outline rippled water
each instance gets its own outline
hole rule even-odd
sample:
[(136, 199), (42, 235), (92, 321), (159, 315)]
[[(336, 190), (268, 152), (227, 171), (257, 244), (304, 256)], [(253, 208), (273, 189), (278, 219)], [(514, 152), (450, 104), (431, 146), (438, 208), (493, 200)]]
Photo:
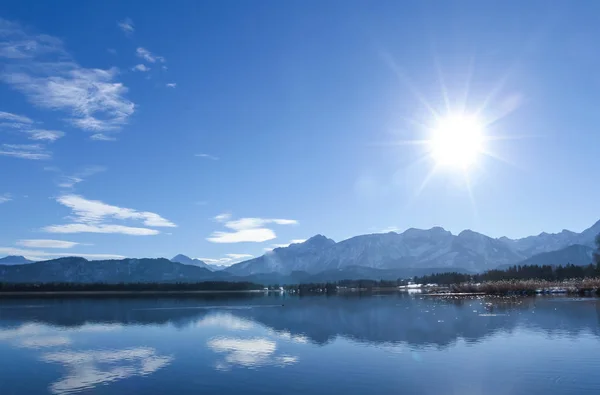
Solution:
[(0, 394), (203, 394), (317, 394), (328, 393), (351, 394), (600, 394), (600, 300), (543, 297), (516, 299), (440, 299), (403, 295), (298, 298), (282, 295), (236, 295), (176, 298), (138, 298), (40, 299), (0, 300)]

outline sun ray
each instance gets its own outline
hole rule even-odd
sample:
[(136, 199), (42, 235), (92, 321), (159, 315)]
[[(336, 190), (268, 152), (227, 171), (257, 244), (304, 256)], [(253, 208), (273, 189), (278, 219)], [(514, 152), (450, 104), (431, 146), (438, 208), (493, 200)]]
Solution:
[(464, 178), (465, 184), (469, 197), (473, 211), (473, 214), (476, 219), (478, 217), (478, 213), (476, 201), (474, 197), (473, 191), (469, 174), (468, 172), (463, 172), (463, 176)]
[(431, 114), (435, 119), (440, 119), (440, 114), (434, 109), (432, 105), (428, 103), (424, 96), (418, 91), (406, 76), (399, 67), (389, 53), (385, 52), (381, 55), (387, 63), (390, 68), (394, 71), (396, 75), (399, 79), (410, 91), (414, 96)]
[(475, 56), (471, 56), (467, 70), (467, 76), (465, 84), (465, 89), (464, 89), (460, 111), (464, 114), (466, 112), (469, 98), (472, 78), (474, 71)]

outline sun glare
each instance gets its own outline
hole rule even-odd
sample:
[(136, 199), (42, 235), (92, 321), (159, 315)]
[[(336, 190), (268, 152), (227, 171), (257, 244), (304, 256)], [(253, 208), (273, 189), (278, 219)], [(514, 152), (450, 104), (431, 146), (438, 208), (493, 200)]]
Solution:
[(431, 155), (439, 166), (460, 168), (464, 170), (475, 164), (483, 149), (483, 127), (477, 118), (470, 116), (456, 115), (441, 119), (435, 128), (429, 141), (431, 153)]

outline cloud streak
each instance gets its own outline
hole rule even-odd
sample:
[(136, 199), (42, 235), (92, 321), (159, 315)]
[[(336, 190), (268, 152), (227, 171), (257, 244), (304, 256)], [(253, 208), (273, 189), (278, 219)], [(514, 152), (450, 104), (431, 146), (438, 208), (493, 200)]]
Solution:
[(204, 153), (199, 153), (194, 155), (196, 156), (194, 157), (198, 157), (213, 160), (218, 160), (219, 158), (213, 155), (208, 154)]
[(35, 160), (43, 160), (51, 158), (51, 154), (45, 148), (38, 144), (2, 144), (0, 147), (0, 156), (6, 156), (24, 159)]
[(74, 252), (48, 252), (40, 250), (32, 250), (10, 247), (0, 247), (0, 254), (5, 255), (16, 255), (23, 256), (28, 259), (36, 261), (41, 261), (49, 259), (53, 259), (58, 257), (73, 256), (94, 260), (113, 259), (122, 259), (126, 258), (125, 256), (113, 254), (80, 253)]
[(12, 200), (12, 198), (11, 194), (7, 193), (3, 193), (5, 194), (0, 195), (0, 204), (2, 204), (8, 202)]
[(27, 117), (6, 112), (0, 112), (0, 120), (5, 121), (0, 123), (0, 129), (9, 129), (13, 131), (17, 131), (28, 135), (30, 140), (53, 142), (65, 135), (65, 132), (54, 130), (40, 129), (35, 127), (35, 122), (31, 119)]
[(261, 242), (271, 240), (276, 238), (275, 232), (271, 229), (265, 226), (270, 224), (283, 225), (295, 225), (298, 223), (296, 220), (284, 219), (244, 218), (233, 220), (230, 219), (230, 215), (225, 213), (215, 217), (215, 221), (223, 223), (223, 226), (233, 231), (222, 232), (224, 231), (214, 231), (206, 240), (215, 243)]
[(47, 248), (64, 249), (68, 249), (80, 244), (76, 242), (57, 240), (45, 239), (26, 239), (17, 241), (17, 245), (29, 248)]
[(53, 225), (43, 228), (44, 232), (55, 233), (114, 233), (130, 235), (155, 235), (161, 232), (154, 229), (127, 226), (110, 223), (110, 221), (119, 220), (128, 220), (139, 221), (148, 227), (176, 227), (177, 225), (170, 221), (153, 212), (142, 211), (110, 205), (98, 200), (90, 200), (78, 195), (72, 194), (68, 194), (60, 196), (56, 199), (58, 203), (71, 209), (72, 213), (71, 219), (75, 223), (60, 225)]
[(117, 22), (117, 26), (124, 32), (127, 34), (132, 34), (135, 30), (133, 22), (130, 18), (125, 18), (124, 20)]
[(157, 62), (157, 61), (162, 63), (166, 62), (164, 57), (152, 54), (150, 51), (142, 47), (138, 47), (136, 50), (136, 54), (138, 57), (143, 59), (148, 62), (153, 63)]
[(72, 175), (68, 176), (62, 176), (57, 184), (61, 188), (73, 188), (77, 184), (83, 182), (87, 178), (91, 176), (105, 171), (107, 169), (102, 166), (88, 166), (81, 171)]

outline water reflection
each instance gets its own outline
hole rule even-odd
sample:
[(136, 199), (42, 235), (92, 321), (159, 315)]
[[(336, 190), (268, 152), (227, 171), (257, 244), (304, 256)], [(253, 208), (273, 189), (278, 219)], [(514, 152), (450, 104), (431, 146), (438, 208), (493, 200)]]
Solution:
[(153, 348), (144, 347), (119, 350), (102, 350), (68, 351), (56, 352), (43, 354), (41, 359), (45, 362), (62, 364), (69, 372), (62, 378), (50, 385), (50, 391), (54, 394), (66, 394), (94, 387), (99, 384), (105, 384), (135, 376), (143, 376), (151, 374), (171, 363), (173, 359), (171, 356), (158, 355)]
[(216, 353), (224, 354), (224, 359), (216, 362), (215, 367), (219, 370), (227, 370), (231, 367), (236, 365), (248, 368), (255, 368), (268, 365), (284, 366), (298, 362), (296, 357), (289, 355), (277, 355), (277, 342), (266, 338), (249, 338), (249, 339), (230, 337), (216, 337), (207, 341), (207, 346)]
[[(461, 339), (473, 343), (502, 332), (511, 333), (520, 327), (551, 334), (555, 333), (576, 336), (585, 332), (600, 337), (600, 301), (596, 299), (536, 298), (506, 299), (429, 299), (425, 297), (389, 296), (380, 298), (364, 297), (341, 297), (289, 298), (275, 307), (272, 297), (251, 300), (225, 298), (221, 300), (199, 298), (155, 299), (84, 299), (31, 301), (7, 300), (0, 308), (0, 322), (41, 322), (61, 328), (82, 331), (97, 331), (116, 330), (129, 325), (171, 326), (179, 329), (212, 327), (232, 331), (247, 331), (265, 328), (277, 338), (302, 343), (325, 345), (339, 337), (374, 344), (405, 343), (412, 347), (429, 346), (446, 347)], [(40, 327), (24, 326), (19, 331), (39, 331)], [(24, 309), (15, 308), (20, 304), (34, 305), (40, 307)], [(12, 336), (5, 329), (0, 331), (0, 339)]]
[[(345, 394), (357, 386), (355, 394), (368, 392), (375, 377), (390, 391), (398, 388), (394, 381), (401, 371), (404, 382), (410, 382), (418, 374), (451, 380), (443, 372), (453, 368), (453, 358), (465, 365), (476, 360), (485, 361), (486, 353), (495, 352), (502, 360), (497, 368), (509, 372), (521, 358), (519, 350), (509, 357), (497, 353), (509, 341), (516, 350), (534, 340), (539, 343), (552, 339), (552, 350), (542, 347), (536, 348), (540, 359), (569, 357), (570, 342), (587, 341), (585, 348), (600, 344), (600, 299), (532, 298), (429, 299), (423, 296), (390, 295), (379, 297), (277, 297), (264, 296), (247, 298), (237, 297), (117, 298), (14, 300), (3, 299), (0, 305), (0, 351), (4, 360), (21, 359), (12, 375), (3, 367), (0, 371), (3, 393), (51, 393), (60, 395), (83, 392), (123, 394), (145, 382), (159, 382), (163, 386), (148, 388), (155, 393), (197, 393), (203, 384), (210, 394), (224, 388), (238, 394), (247, 387), (235, 384), (236, 377), (251, 380), (266, 393), (280, 393), (282, 380), (296, 377), (296, 393), (313, 392), (337, 375), (336, 382), (347, 380)], [(26, 371), (34, 373), (45, 372), (42, 388), (23, 388), (23, 381), (14, 374)], [(552, 378), (560, 377), (557, 364), (549, 363), (540, 371)], [(593, 385), (593, 375), (578, 376), (579, 368), (569, 371), (570, 377), (583, 377), (586, 386)], [(586, 367), (600, 366), (595, 356), (586, 354)], [(310, 376), (316, 387), (300, 383), (297, 375)], [(527, 367), (540, 368), (539, 364), (523, 363), (519, 369)], [(495, 380), (495, 375), (484, 370), (478, 374), (489, 374), (486, 380)], [(458, 388), (469, 380), (464, 377), (455, 384)], [(418, 379), (413, 385), (414, 393), (420, 388)], [(479, 365), (474, 361), (470, 369), (477, 369)], [(437, 348), (451, 351), (437, 353)], [(226, 374), (214, 374), (215, 369)], [(252, 376), (243, 372), (252, 370)]]

